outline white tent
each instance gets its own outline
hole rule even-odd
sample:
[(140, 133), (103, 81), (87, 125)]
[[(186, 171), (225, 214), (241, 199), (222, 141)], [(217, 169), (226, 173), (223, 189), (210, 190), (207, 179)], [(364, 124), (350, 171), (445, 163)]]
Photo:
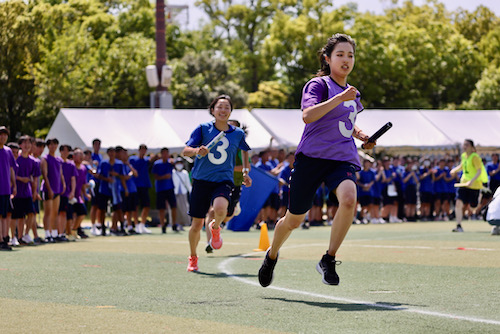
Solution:
[[(214, 119), (207, 110), (197, 110), (179, 109), (174, 110), (156, 109), (72, 109), (62, 108), (46, 137), (57, 137), (60, 142), (76, 147), (91, 147), (93, 138), (101, 138), (103, 148), (119, 145), (131, 150), (136, 150), (141, 143), (145, 143), (153, 151), (157, 151), (162, 147), (167, 147), (173, 152), (180, 152), (194, 129), (201, 123)], [(388, 147), (408, 146), (424, 148), (437, 147), (450, 147), (458, 145), (466, 138), (472, 138), (479, 146), (490, 147), (500, 147), (500, 111), (385, 110), (372, 110), (368, 109), (357, 115), (356, 123), (366, 134), (372, 134), (388, 121), (393, 122), (393, 127), (377, 141), (377, 146)], [(233, 111), (231, 118), (236, 119), (248, 127), (247, 142), (255, 153), (269, 146), (270, 139), (274, 138), (274, 144), (286, 148), (296, 147), (300, 140), (304, 127), (300, 109), (255, 109), (251, 111), (240, 109)]]
[[(207, 110), (197, 110), (179, 109), (175, 110), (157, 109), (78, 109), (62, 108), (48, 133), (47, 138), (58, 138), (59, 142), (75, 147), (92, 147), (92, 139), (99, 138), (102, 142), (102, 148), (120, 145), (130, 150), (137, 150), (139, 145), (145, 143), (151, 151), (158, 151), (163, 147), (168, 147), (171, 152), (179, 153), (184, 147), (192, 131), (201, 123), (214, 120)], [(268, 147), (271, 136), (250, 114), (248, 110), (234, 110), (231, 117), (248, 126), (249, 132), (247, 142), (253, 150), (261, 150)]]

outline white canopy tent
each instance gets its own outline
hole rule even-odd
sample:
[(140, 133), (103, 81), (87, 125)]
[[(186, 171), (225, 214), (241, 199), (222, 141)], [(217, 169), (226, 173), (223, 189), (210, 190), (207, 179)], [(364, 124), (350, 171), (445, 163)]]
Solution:
[[(58, 138), (59, 142), (75, 147), (92, 147), (92, 139), (99, 138), (102, 142), (102, 148), (120, 145), (132, 151), (137, 150), (139, 145), (145, 143), (151, 151), (158, 151), (163, 147), (168, 147), (172, 153), (179, 153), (184, 147), (192, 131), (201, 123), (214, 120), (207, 110), (195, 110), (179, 109), (175, 110), (157, 109), (76, 109), (62, 108), (48, 133), (47, 138)], [(246, 141), (253, 150), (261, 150), (269, 146), (271, 135), (250, 114), (248, 110), (234, 110), (230, 117), (249, 127), (249, 133)]]
[[(60, 142), (76, 147), (91, 147), (93, 138), (101, 138), (103, 148), (120, 145), (130, 150), (136, 150), (141, 143), (145, 143), (152, 151), (157, 151), (162, 147), (167, 147), (173, 152), (180, 152), (194, 129), (201, 123), (214, 119), (207, 110), (196, 110), (180, 109), (173, 110), (159, 109), (76, 109), (62, 108), (46, 137), (57, 137)], [(423, 148), (436, 147), (453, 147), (459, 145), (466, 138), (472, 138), (479, 146), (490, 147), (500, 147), (500, 111), (385, 110), (372, 110), (368, 109), (357, 115), (356, 124), (368, 134), (372, 134), (388, 121), (392, 122), (394, 127), (377, 141), (378, 147), (398, 147), (407, 146)], [(247, 142), (255, 153), (269, 146), (271, 138), (274, 138), (274, 145), (285, 148), (295, 148), (300, 140), (304, 127), (300, 109), (255, 109), (251, 111), (239, 109), (233, 111), (231, 118), (236, 119), (248, 128)]]

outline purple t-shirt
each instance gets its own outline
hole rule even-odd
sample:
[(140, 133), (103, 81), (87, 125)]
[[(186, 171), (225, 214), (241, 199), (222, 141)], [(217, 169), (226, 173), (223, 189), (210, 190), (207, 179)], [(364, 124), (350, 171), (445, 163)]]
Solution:
[(2, 146), (4, 147), (0, 151), (0, 195), (11, 195), (11, 188), (10, 167), (16, 169), (16, 162), (13, 154), (10, 148), (6, 146)]
[[(36, 161), (30, 156), (25, 158), (21, 154), (16, 161), (18, 165), (17, 176), (24, 177), (30, 177), (36, 178), (37, 170)], [(16, 180), (17, 190), (16, 198), (32, 198), (32, 191), (31, 182), (26, 183)]]
[(69, 160), (67, 160), (62, 162), (62, 169), (65, 182), (66, 186), (65, 192), (61, 195), (67, 197), (68, 197), (71, 191), (71, 179), (72, 177), (76, 177), (77, 172), (76, 167), (73, 161)]
[[(59, 157), (55, 157), (48, 154), (44, 157), (47, 163), (47, 174), (51, 188), (54, 194), (61, 194), (63, 189), (61, 179), (61, 173), (62, 159)], [(42, 191), (47, 191), (45, 184), (45, 179), (42, 182)]]
[(81, 191), (82, 187), (87, 183), (87, 167), (83, 164), (82, 163), (78, 169), (75, 165), (76, 171), (76, 180), (75, 195), (75, 199), (76, 197), (78, 203), (84, 203), (84, 199), (82, 198)]
[[(343, 102), (329, 112), (321, 118), (312, 123), (306, 124), (301, 140), (297, 148), (296, 153), (302, 153), (309, 157), (348, 162), (356, 166), (359, 171), (361, 168), (357, 149), (352, 134), (357, 114), (364, 109), (358, 96), (355, 100)], [(303, 90), (301, 105), (302, 110), (320, 103), (325, 100), (327, 90), (329, 99), (347, 89), (349, 86), (343, 87), (334, 82), (329, 76), (312, 78), (305, 86)]]

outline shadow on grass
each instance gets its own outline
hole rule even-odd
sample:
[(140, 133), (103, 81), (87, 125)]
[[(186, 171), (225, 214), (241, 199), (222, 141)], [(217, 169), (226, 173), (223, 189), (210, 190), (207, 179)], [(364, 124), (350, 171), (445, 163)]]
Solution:
[(280, 301), (290, 303), (296, 303), (305, 304), (309, 306), (325, 308), (332, 309), (336, 309), (339, 311), (344, 311), (348, 312), (353, 311), (402, 311), (407, 309), (404, 304), (396, 303), (389, 303), (377, 302), (372, 304), (358, 303), (348, 303), (326, 302), (321, 302), (301, 300), (282, 298), (265, 297), (263, 299)]
[(253, 277), (257, 277), (257, 275), (253, 274), (233, 274), (227, 275), (229, 274), (218, 272), (220, 273), (213, 273), (198, 271), (196, 271), (192, 273), (194, 273), (199, 275), (211, 277), (216, 278), (238, 277), (247, 278)]

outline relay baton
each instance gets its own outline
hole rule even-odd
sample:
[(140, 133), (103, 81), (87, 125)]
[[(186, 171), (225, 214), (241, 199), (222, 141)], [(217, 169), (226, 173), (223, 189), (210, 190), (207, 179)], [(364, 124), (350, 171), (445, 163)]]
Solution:
[[(392, 123), (390, 121), (383, 126), (375, 133), (369, 138), (367, 142), (369, 143), (373, 143), (374, 142), (390, 129), (392, 127)], [(362, 144), (362, 148), (365, 149), (364, 144)]]
[[(222, 131), (212, 139), (206, 146), (208, 150), (209, 151), (218, 144), (219, 141), (222, 140), (223, 137), (225, 137), (225, 133), (226, 132)], [(203, 157), (200, 155), (198, 153), (196, 157), (199, 159), (200, 159)]]

